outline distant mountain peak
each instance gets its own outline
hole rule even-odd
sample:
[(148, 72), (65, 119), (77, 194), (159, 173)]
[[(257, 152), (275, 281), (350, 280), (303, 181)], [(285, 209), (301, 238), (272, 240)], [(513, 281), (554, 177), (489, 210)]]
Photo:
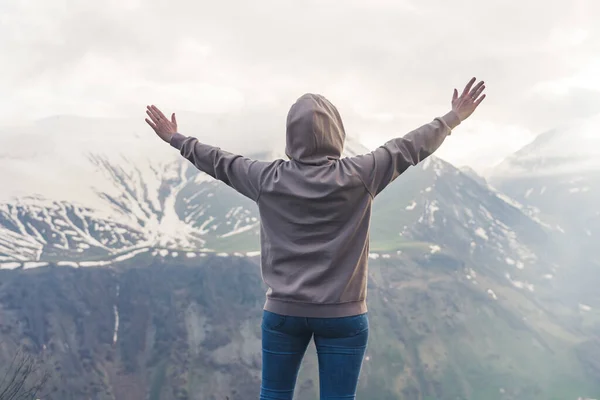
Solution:
[(549, 130), (539, 135), (536, 139), (507, 158), (495, 168), (492, 174), (493, 178), (498, 179), (519, 175), (537, 175), (546, 176), (572, 174), (580, 172), (584, 173), (600, 171), (600, 113), (598, 115), (582, 120), (567, 127)]

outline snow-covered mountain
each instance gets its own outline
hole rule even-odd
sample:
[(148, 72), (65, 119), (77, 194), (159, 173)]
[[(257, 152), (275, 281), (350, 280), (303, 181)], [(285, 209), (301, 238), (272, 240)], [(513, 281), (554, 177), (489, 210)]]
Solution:
[[(255, 206), (228, 188), (196, 170), (175, 151), (157, 140), (141, 140), (138, 127), (122, 134), (114, 133), (131, 126), (127, 121), (87, 121), (79, 119), (60, 118), (43, 121), (27, 134), (36, 136), (52, 135), (63, 137), (69, 144), (52, 147), (55, 151), (31, 156), (25, 161), (44, 170), (60, 171), (62, 162), (84, 173), (76, 174), (65, 171), (63, 181), (68, 177), (59, 193), (53, 192), (47, 196), (23, 197), (8, 201), (1, 207), (2, 237), (1, 257), (4, 263), (57, 260), (62, 257), (79, 259), (109, 257), (125, 252), (154, 247), (172, 247), (191, 251), (199, 249), (221, 251), (252, 252), (258, 250), (258, 220)], [(467, 175), (449, 164), (434, 157), (403, 175), (376, 200), (373, 228), (374, 248), (397, 247), (399, 242), (420, 241), (428, 243), (435, 249), (445, 247), (455, 252), (475, 255), (481, 250), (489, 256), (491, 246), (497, 254), (493, 257), (505, 263), (507, 258), (520, 266), (535, 261), (535, 252), (526, 246), (545, 229), (533, 213), (488, 187), (471, 172)], [(344, 155), (352, 155), (367, 152), (366, 148), (349, 138)], [(77, 140), (71, 133), (83, 125), (94, 127), (87, 141)], [(281, 150), (272, 148), (256, 156), (263, 159), (272, 159), (284, 156)], [(35, 182), (38, 169), (31, 167), (32, 176), (23, 177)], [(114, 152), (110, 151), (115, 141), (121, 143)], [(29, 246), (15, 246), (15, 238)], [(447, 235), (449, 229), (455, 230), (457, 235)], [(101, 136), (108, 131), (108, 139)]]
[[(10, 149), (11, 142), (5, 139), (5, 153), (13, 157), (3, 157), (4, 167), (20, 173), (18, 180), (10, 180), (7, 190), (13, 196), (0, 203), (0, 268), (10, 268), (40, 266), (49, 261), (62, 261), (71, 265), (103, 265), (154, 248), (172, 248), (191, 251), (224, 251), (254, 253), (258, 250), (258, 219), (255, 205), (229, 188), (198, 171), (174, 150), (151, 135), (148, 140), (142, 140), (136, 130), (125, 132), (118, 141), (113, 133), (130, 126), (128, 121), (86, 121), (97, 131), (86, 132), (90, 140), (79, 140), (71, 134), (79, 126), (86, 125), (85, 120), (64, 118), (47, 120), (16, 134), (21, 140), (28, 135), (52, 142), (52, 135), (62, 138), (67, 144), (48, 146), (49, 151), (34, 150), (30, 153), (18, 154), (19, 141), (12, 141), (16, 153)], [(258, 159), (275, 159), (284, 156), (283, 150), (273, 149), (255, 154)], [(351, 155), (366, 152), (365, 148), (349, 139), (344, 154)], [(52, 184), (37, 186), (40, 180), (52, 179)], [(115, 142), (119, 142), (119, 148), (110, 151)], [(26, 170), (19, 169), (18, 165), (28, 165)], [(111, 132), (104, 139), (102, 132)]]

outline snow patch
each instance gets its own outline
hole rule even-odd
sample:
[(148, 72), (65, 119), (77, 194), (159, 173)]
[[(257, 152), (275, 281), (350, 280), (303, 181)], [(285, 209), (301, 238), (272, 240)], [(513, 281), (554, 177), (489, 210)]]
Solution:
[(247, 252), (246, 255), (248, 257), (256, 257), (261, 255), (261, 252), (259, 251), (250, 251), (252, 252)]
[(488, 220), (493, 221), (494, 221), (494, 219), (492, 215), (487, 208), (486, 208), (482, 205), (479, 206), (480, 210)]
[(522, 270), (523, 268), (524, 270), (524, 263), (521, 261), (517, 261), (516, 266), (517, 268)]
[(473, 219), (474, 215), (471, 209), (467, 208), (465, 208), (464, 211), (467, 216), (471, 219)]
[(48, 262), (25, 262), (23, 266), (23, 269), (30, 269), (48, 266)]
[(216, 219), (212, 216), (208, 216), (210, 217), (202, 223), (198, 229), (200, 234), (204, 235), (205, 234), (210, 232), (210, 228), (207, 227)]
[(497, 300), (498, 299), (496, 294), (495, 293), (492, 289), (488, 289), (487, 292), (489, 296), (495, 300)]
[(80, 265), (76, 262), (70, 261), (61, 261), (56, 264), (59, 266), (63, 266), (67, 267), (78, 268), (79, 266)]
[[(115, 320), (113, 336), (113, 344), (116, 344), (118, 339), (119, 321), (119, 314), (117, 304), (113, 304), (113, 309)], [(118, 301), (120, 288), (119, 284), (117, 284), (116, 293), (117, 299), (117, 303)]]
[(435, 221), (435, 213), (440, 209), (437, 202), (435, 200), (428, 204), (426, 208), (425, 215), (427, 215), (429, 224), (433, 225)]
[(475, 230), (475, 234), (485, 240), (489, 240), (489, 238), (484, 228), (480, 227)]
[(231, 231), (220, 236), (221, 238), (225, 238), (233, 236), (250, 230), (258, 226), (258, 223), (255, 223), (241, 227), (238, 228), (236, 222), (236, 227), (233, 228), (235, 229)]
[(405, 207), (406, 210), (412, 210), (416, 208), (417, 203), (413, 200), (411, 204)]
[(119, 262), (127, 260), (132, 258), (138, 254), (149, 251), (149, 248), (141, 248), (143, 249), (138, 249), (114, 258), (112, 261), (115, 262)]
[(593, 309), (588, 305), (579, 303), (579, 305), (578, 305), (580, 310), (583, 311), (590, 311)]
[(98, 267), (110, 265), (113, 263), (110, 261), (83, 261), (78, 264), (82, 267)]
[(0, 269), (15, 269), (21, 267), (21, 263), (17, 262), (11, 262), (7, 263), (4, 263), (0, 264)]
[(523, 209), (523, 205), (518, 202), (515, 200), (502, 193), (498, 192), (495, 192), (496, 196), (500, 199), (502, 200), (506, 203), (518, 209)]
[(430, 250), (430, 253), (433, 254), (437, 253), (441, 251), (441, 247), (437, 245), (431, 245), (429, 246)]
[(377, 259), (381, 256), (377, 253), (369, 253), (368, 257), (371, 259)]
[(511, 277), (507, 272), (506, 277), (510, 282), (513, 286), (521, 289), (525, 288), (531, 292), (534, 292), (534, 285), (529, 283), (515, 280), (514, 281)]

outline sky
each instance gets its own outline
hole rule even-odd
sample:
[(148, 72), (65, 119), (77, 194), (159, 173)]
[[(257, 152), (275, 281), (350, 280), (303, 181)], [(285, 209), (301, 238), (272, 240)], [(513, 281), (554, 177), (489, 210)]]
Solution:
[[(98, 2), (82, 0), (3, 0), (0, 4), (0, 88), (0, 126), (11, 126), (55, 115), (138, 118), (143, 125), (145, 105), (155, 104), (168, 112), (229, 116), (256, 112), (248, 131), (234, 137), (240, 148), (267, 147), (284, 134), (286, 109), (304, 92), (325, 94), (339, 109), (349, 134), (371, 148), (421, 125), (449, 111), (452, 93), (474, 76), (486, 82), (488, 97), (472, 117), (455, 130), (437, 154), (456, 165), (468, 165), (482, 172), (547, 131), (600, 113), (600, 1), (596, 0), (328, 0), (231, 0), (209, 1), (179, 0), (109, 0)], [(274, 118), (264, 123), (269, 132), (256, 136), (252, 133), (262, 126), (260, 118)], [(188, 124), (188, 134), (203, 137)]]

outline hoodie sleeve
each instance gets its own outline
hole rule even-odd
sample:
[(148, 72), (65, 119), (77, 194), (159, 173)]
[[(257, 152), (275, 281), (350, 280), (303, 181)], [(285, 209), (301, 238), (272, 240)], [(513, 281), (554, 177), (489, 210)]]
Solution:
[(196, 138), (185, 136), (177, 132), (172, 138), (170, 142), (171, 146), (179, 150), (181, 155), (191, 162), (197, 168), (214, 178), (223, 182), (251, 200), (257, 201), (260, 195), (260, 179), (266, 167), (267, 163), (252, 160), (242, 156), (233, 154), (222, 150), (220, 148), (200, 143)]
[(460, 119), (453, 111), (442, 117), (436, 118), (431, 122), (420, 127), (399, 138), (393, 139), (370, 153), (352, 158), (352, 160), (368, 191), (373, 197), (377, 195), (409, 167), (418, 164), (437, 150), (454, 127), (460, 125)]

